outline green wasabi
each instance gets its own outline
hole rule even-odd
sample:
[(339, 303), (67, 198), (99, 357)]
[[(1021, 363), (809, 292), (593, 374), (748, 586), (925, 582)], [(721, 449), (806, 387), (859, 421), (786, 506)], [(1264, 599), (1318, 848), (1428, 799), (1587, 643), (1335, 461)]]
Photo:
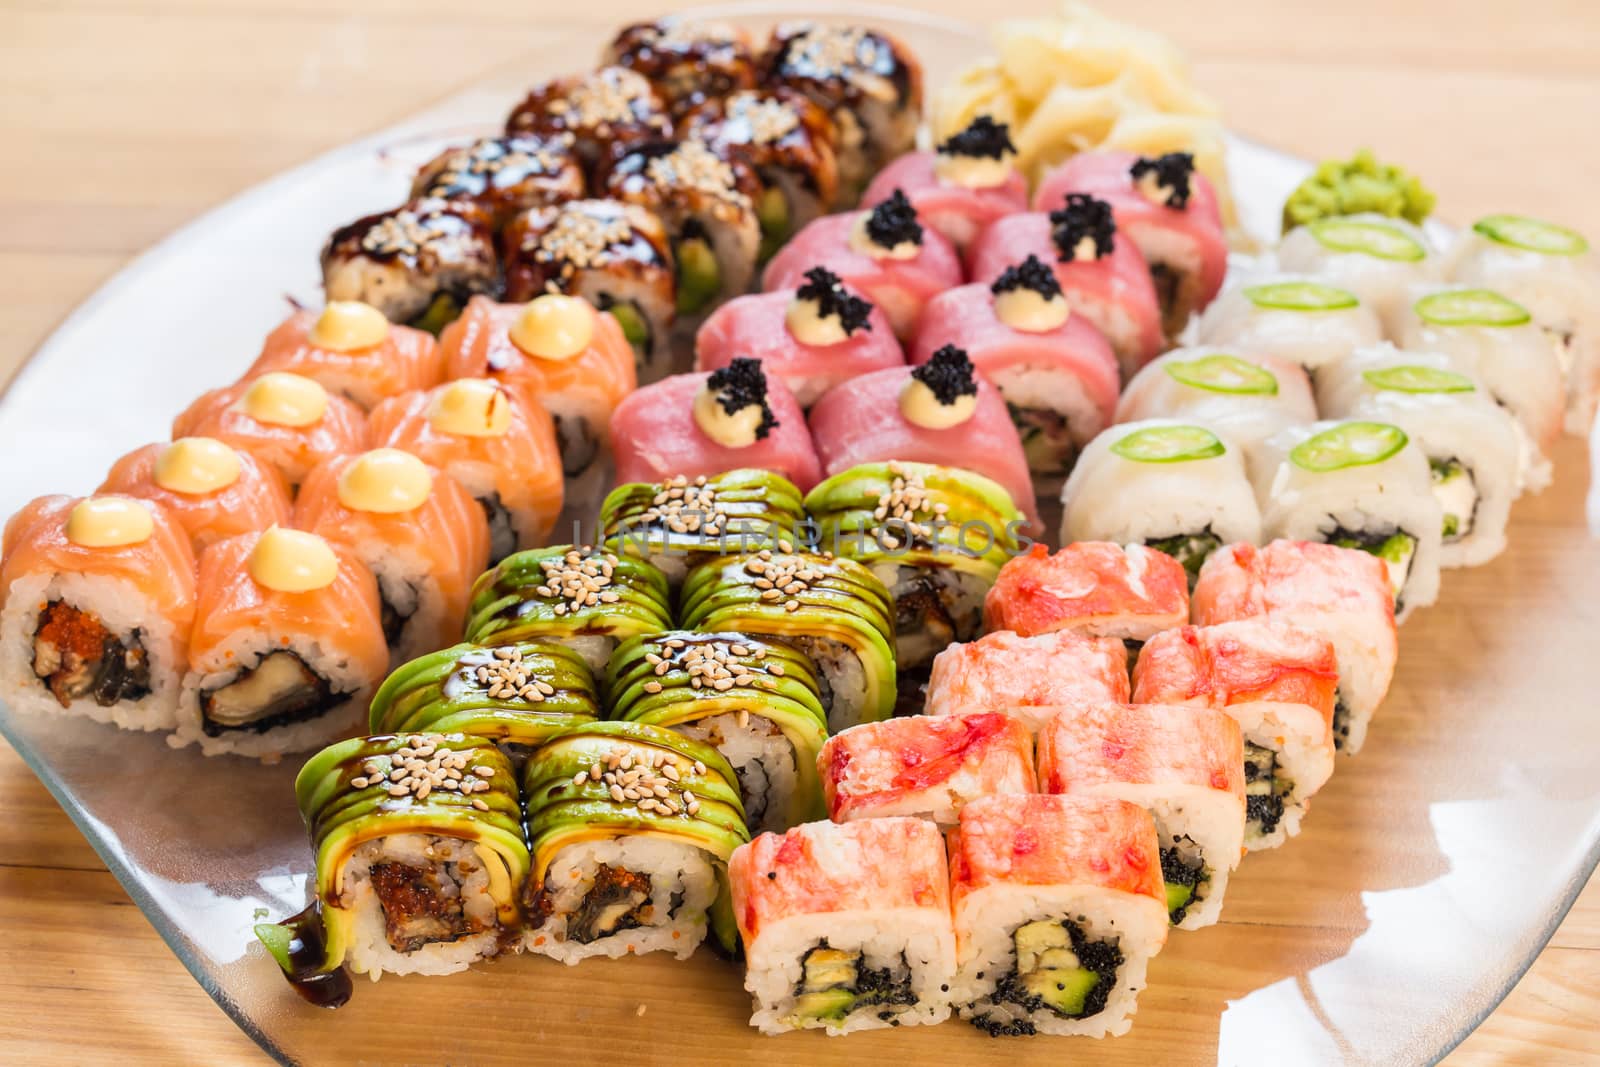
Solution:
[(1416, 177), (1396, 166), (1382, 163), (1367, 149), (1361, 149), (1348, 161), (1326, 161), (1290, 195), (1283, 209), (1283, 232), (1320, 219), (1366, 213), (1376, 213), (1420, 224), (1431, 214), (1437, 198)]

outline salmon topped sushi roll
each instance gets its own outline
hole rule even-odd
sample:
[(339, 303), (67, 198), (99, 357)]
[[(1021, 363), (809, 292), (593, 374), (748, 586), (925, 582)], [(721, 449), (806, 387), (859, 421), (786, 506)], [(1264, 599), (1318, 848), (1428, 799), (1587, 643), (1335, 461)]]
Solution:
[(281, 473), (248, 451), (234, 448), (213, 438), (187, 437), (168, 443), (151, 444), (131, 452), (114, 463), (98, 492), (104, 494), (120, 494), (160, 503), (186, 531), (196, 556), (210, 544), (234, 535), (290, 523), (291, 501)]
[(308, 377), (367, 411), (384, 399), (407, 391), (430, 388), (442, 380), (443, 370), (434, 336), (424, 331), (391, 324), (378, 309), (358, 301), (329, 303), (320, 313), (305, 309), (296, 311), (268, 335), (261, 353), (244, 376), (247, 381), (275, 371), (288, 371)]
[(648, 79), (674, 118), (679, 119), (705, 101), (719, 99), (756, 85), (757, 73), (753, 44), (748, 30), (728, 22), (688, 20), (673, 15), (651, 22), (632, 23), (621, 29), (602, 53), (602, 64), (633, 70)]
[(0, 551), (0, 676), (9, 706), (22, 713), (79, 716), (136, 730), (170, 729), (175, 724), (180, 682), (196, 607), (195, 566), (188, 536), (176, 517), (159, 503), (116, 494), (77, 499), (51, 495), (31, 501), (7, 522)]
[(536, 85), (508, 115), (505, 131), (512, 136), (526, 133), (570, 137), (574, 151), (591, 177), (617, 147), (671, 136), (672, 122), (664, 103), (647, 77), (637, 71), (619, 66), (604, 66), (591, 73), (556, 78)]
[(516, 212), (584, 197), (586, 189), (585, 176), (574, 149), (572, 137), (566, 134), (542, 135), (528, 134), (486, 138), (445, 149), (418, 170), (412, 186), (412, 199), (434, 198), (475, 202), (487, 211), (497, 227), (503, 226)]
[(926, 714), (934, 716), (949, 716), (988, 711), (1000, 712), (1019, 720), (1034, 734), (1060, 710), (1095, 703), (1127, 703), (1130, 693), (1125, 650), (1120, 641), (1059, 631), (1028, 637), (998, 630), (971, 642), (953, 644), (934, 657), (927, 691)]
[(359, 407), (342, 397), (334, 395), (312, 378), (286, 371), (275, 371), (203, 394), (172, 422), (172, 438), (209, 437), (254, 455), (277, 470), (293, 494), (314, 466), (332, 457), (366, 449), (368, 433), (367, 420)]
[(889, 198), (896, 189), (902, 190), (925, 222), (947, 238), (959, 250), (964, 250), (984, 227), (1000, 217), (1027, 210), (1027, 180), (1016, 165), (1017, 153), (1008, 125), (981, 114), (960, 131), (940, 142), (934, 152), (909, 152), (896, 158), (876, 174), (861, 200), (869, 208)]
[(514, 551), (541, 545), (551, 532), (564, 503), (564, 481), (554, 422), (544, 408), (518, 390), (486, 378), (462, 378), (425, 392), (412, 393), (383, 402), (370, 415), (371, 445), (408, 451), (455, 480), (477, 500), (488, 520), (490, 561), (498, 561)]

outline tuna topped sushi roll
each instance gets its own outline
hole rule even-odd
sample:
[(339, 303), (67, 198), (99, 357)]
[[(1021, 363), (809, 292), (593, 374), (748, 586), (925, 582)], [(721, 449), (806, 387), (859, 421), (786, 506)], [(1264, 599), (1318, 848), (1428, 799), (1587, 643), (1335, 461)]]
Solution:
[(985, 115), (976, 117), (968, 126), (939, 143), (935, 152), (908, 152), (878, 171), (861, 200), (868, 208), (887, 199), (897, 190), (902, 190), (925, 223), (945, 236), (959, 250), (964, 250), (985, 226), (1003, 216), (1027, 210), (1027, 181), (1016, 165), (1017, 152), (1009, 137), (1009, 127)]
[(1036, 792), (1031, 735), (1021, 721), (998, 712), (944, 717), (916, 715), (859, 725), (827, 739), (818, 762), (830, 818), (838, 823), (903, 815), (933, 820), (942, 830), (955, 827), (962, 806), (980, 797), (1004, 793), (1026, 794)]
[(949, 1017), (948, 988), (956, 967), (944, 842), (934, 825), (916, 818), (882, 818), (838, 824), (819, 822), (794, 828), (782, 835), (764, 834), (734, 853), (730, 866), (734, 910), (747, 961), (745, 984), (755, 1000), (751, 1024), (771, 1035), (811, 1027), (839, 1035), (868, 1028), (937, 1023)]
[(1422, 228), (1402, 219), (1371, 213), (1317, 219), (1288, 231), (1277, 250), (1278, 264), (1285, 270), (1309, 276), (1352, 293), (1384, 319), (1405, 307), (1413, 287), (1439, 282), (1443, 275), (1444, 261)]
[(1230, 873), (1242, 858), (1246, 802), (1242, 735), (1238, 723), (1218, 709), (1179, 706), (1103, 704), (1065, 711), (1045, 725), (1039, 735), (1039, 776), (1044, 793), (1118, 798), (1149, 809), (1156, 825), (1167, 908), (1173, 926), (1194, 930), (1217, 922)]
[(290, 371), (318, 381), (330, 392), (345, 397), (366, 412), (385, 398), (413, 390), (430, 388), (440, 382), (443, 370), (434, 337), (424, 331), (391, 324), (376, 308), (364, 303), (335, 301), (316, 314), (309, 310), (296, 311), (267, 336), (261, 353), (244, 376), (247, 381), (273, 371)]
[(803, 408), (810, 408), (828, 389), (867, 372), (904, 365), (905, 357), (887, 318), (874, 304), (852, 292), (826, 267), (812, 267), (798, 288), (737, 297), (714, 311), (695, 335), (696, 370), (714, 372), (740, 357), (760, 360), (767, 373), (783, 381)]
[(115, 462), (97, 493), (126, 495), (158, 503), (185, 529), (196, 555), (212, 543), (234, 535), (290, 523), (291, 503), (282, 475), (252, 454), (207, 437), (184, 437), (170, 443), (150, 444), (127, 455)]
[(949, 994), (961, 1017), (995, 1037), (1045, 1034), (1120, 1035), (1128, 1030), (1149, 961), (1165, 943), (1168, 931), (1159, 842), (1150, 815), (1140, 806), (1117, 799), (1083, 796), (1005, 796), (984, 797), (966, 806), (951, 840), (951, 900), (956, 930), (958, 969)]
[(579, 160), (591, 176), (619, 147), (671, 136), (672, 122), (663, 102), (646, 76), (622, 66), (605, 66), (591, 73), (553, 79), (535, 86), (507, 117), (506, 132), (512, 135), (530, 133), (551, 136), (568, 135)]
[(602, 56), (602, 64), (634, 70), (648, 80), (675, 119), (680, 119), (700, 103), (754, 87), (757, 73), (749, 32), (731, 23), (691, 21), (671, 16), (652, 22), (635, 23), (624, 27), (611, 41)]
[(1342, 359), (1356, 348), (1382, 339), (1377, 310), (1363, 302), (1354, 292), (1312, 277), (1278, 273), (1231, 282), (1200, 319), (1198, 341), (1237, 354), (1264, 354), (1295, 363), (1311, 372)]
[(1060, 631), (1025, 637), (1005, 631), (995, 631), (969, 643), (951, 645), (934, 658), (927, 694), (926, 714), (934, 716), (948, 716), (995, 710), (1019, 720), (1034, 734), (1060, 710), (1096, 703), (1127, 703), (1130, 694), (1125, 649), (1120, 641)]
[(584, 197), (587, 183), (570, 134), (527, 134), (484, 138), (444, 150), (419, 169), (412, 185), (412, 199), (434, 198), (475, 202), (485, 209), (499, 228), (520, 211)]
[(1189, 420), (1214, 429), (1248, 458), (1266, 438), (1289, 426), (1316, 420), (1317, 408), (1308, 374), (1298, 364), (1266, 354), (1247, 352), (1237, 355), (1225, 349), (1206, 346), (1171, 350), (1143, 368), (1128, 385), (1117, 405), (1116, 421), (1121, 423), (1161, 417)]

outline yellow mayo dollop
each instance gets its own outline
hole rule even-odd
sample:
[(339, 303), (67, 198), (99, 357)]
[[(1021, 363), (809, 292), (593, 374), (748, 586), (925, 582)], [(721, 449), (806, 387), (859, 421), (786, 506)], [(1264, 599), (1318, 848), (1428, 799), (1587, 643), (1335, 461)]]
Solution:
[(785, 323), (790, 333), (800, 343), (811, 346), (831, 346), (848, 340), (848, 336), (838, 315), (820, 315), (820, 304), (818, 300), (797, 298), (790, 301), (786, 312)]
[(587, 348), (593, 336), (595, 312), (589, 304), (580, 298), (554, 293), (547, 293), (530, 300), (509, 331), (510, 340), (527, 355), (549, 360), (565, 360), (577, 356)]
[(1061, 326), (1070, 317), (1070, 308), (1064, 296), (1059, 294), (1046, 298), (1032, 289), (1018, 288), (1004, 291), (994, 297), (993, 304), (996, 316), (1001, 322), (1015, 329), (1027, 332), (1048, 332)]
[(461, 379), (451, 383), (437, 394), (431, 402), (427, 416), (431, 426), (439, 432), (462, 436), (481, 437), (499, 437), (508, 432), (511, 424), (510, 404), (498, 383), (488, 379)]
[(236, 408), (260, 423), (298, 428), (313, 425), (323, 417), (329, 404), (326, 390), (315, 380), (290, 372), (270, 372), (251, 382), (236, 404)]
[(348, 466), (338, 479), (337, 492), (341, 504), (352, 510), (383, 514), (393, 514), (411, 511), (422, 505), (431, 493), (432, 477), (425, 464), (415, 456), (397, 449), (379, 448), (363, 454)]
[(184, 437), (162, 448), (157, 457), (152, 478), (158, 486), (169, 491), (192, 495), (203, 495), (219, 491), (235, 483), (241, 474), (242, 464), (234, 449), (220, 441), (205, 437)]
[(876, 243), (867, 232), (866, 225), (870, 212), (862, 212), (851, 229), (848, 242), (852, 250), (874, 258), (903, 260), (913, 258), (920, 252), (920, 245), (909, 241), (903, 241), (890, 248), (886, 248)]
[(1014, 157), (1008, 153), (1000, 158), (985, 156), (949, 155), (939, 152), (935, 158), (934, 169), (936, 177), (944, 183), (969, 188), (989, 188), (1004, 184), (1012, 174)]
[(114, 548), (141, 544), (153, 536), (154, 522), (150, 509), (140, 501), (128, 497), (107, 496), (86, 498), (73, 507), (68, 516), (64, 534), (71, 543), (88, 548)]
[(1173, 195), (1174, 191), (1171, 187), (1162, 183), (1158, 174), (1152, 170), (1143, 174), (1134, 181), (1134, 185), (1141, 194), (1151, 201), (1164, 206), (1168, 205)]
[(309, 333), (311, 343), (323, 349), (346, 352), (372, 347), (382, 343), (389, 334), (389, 321), (375, 307), (359, 301), (330, 301), (315, 321)]
[(977, 404), (976, 394), (958, 396), (952, 404), (942, 404), (930, 387), (913, 376), (902, 389), (899, 402), (902, 415), (908, 421), (916, 425), (931, 429), (946, 429), (960, 424), (970, 419), (975, 412)]
[(756, 442), (758, 431), (765, 415), (760, 405), (750, 403), (731, 414), (725, 411), (713, 390), (705, 386), (695, 397), (693, 409), (694, 418), (701, 431), (718, 444), (731, 448), (748, 447)]
[(309, 532), (287, 529), (273, 525), (261, 534), (249, 560), (249, 569), (252, 579), (263, 587), (284, 593), (303, 593), (325, 588), (337, 578), (339, 564), (337, 556), (322, 538)]

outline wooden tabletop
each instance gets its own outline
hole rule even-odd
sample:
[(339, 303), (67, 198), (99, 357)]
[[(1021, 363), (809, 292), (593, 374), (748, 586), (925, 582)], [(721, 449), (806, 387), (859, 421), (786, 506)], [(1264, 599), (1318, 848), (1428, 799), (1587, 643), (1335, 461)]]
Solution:
[[(509, 69), (554, 19), (602, 26), (661, 13), (660, 1), (596, 0), (570, 5), (467, 0), (0, 0), (0, 140), (10, 165), (0, 169), (0, 377), (7, 377), (73, 307), (142, 250), (185, 221), (292, 164), (400, 118), (489, 72)], [(1404, 5), (1388, 0), (1232, 0), (1197, 19), (1194, 0), (1142, 0), (1116, 5), (1120, 14), (1166, 31), (1190, 51), (1199, 82), (1221, 101), (1233, 127), (1308, 156), (1324, 157), (1368, 145), (1424, 174), (1451, 217), (1525, 208), (1600, 233), (1600, 206), (1591, 187), (1600, 167), (1593, 117), (1600, 113), (1600, 69), (1592, 50), (1600, 34), (1600, 5), (1590, 0), (1418, 0)], [(9, 748), (0, 751), (0, 1062), (259, 1063), (264, 1058), (191, 979), (44, 789)], [(1600, 1062), (1600, 880), (1595, 880), (1506, 1003), (1446, 1061), (1461, 1064)], [(919, 0), (915, 7), (961, 17), (975, 8), (962, 0)], [(1009, 0), (1007, 13), (1047, 12), (1049, 0)]]

